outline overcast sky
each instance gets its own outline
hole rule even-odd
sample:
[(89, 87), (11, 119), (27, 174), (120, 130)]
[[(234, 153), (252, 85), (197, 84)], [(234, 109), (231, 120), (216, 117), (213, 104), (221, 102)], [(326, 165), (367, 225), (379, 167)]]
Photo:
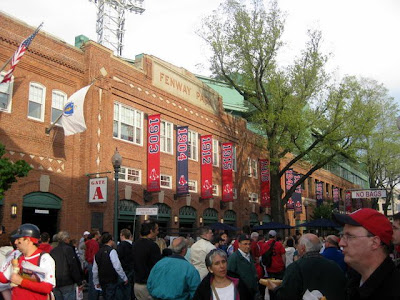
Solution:
[[(390, 90), (390, 94), (400, 103), (400, 40), (399, 36), (400, 24), (400, 0), (278, 0), (279, 7), (288, 14), (284, 37), (287, 46), (284, 57), (287, 62), (302, 49), (306, 40), (307, 28), (322, 29), (325, 50), (334, 53), (330, 66), (336, 70), (339, 78), (346, 74), (372, 78), (383, 84)], [(195, 33), (200, 24), (201, 18), (209, 14), (220, 5), (221, 0), (144, 0), (145, 12), (141, 15), (126, 13), (126, 25), (124, 57), (131, 58), (140, 53), (150, 54), (197, 74), (209, 75), (207, 64), (209, 53), (203, 42)], [(37, 26), (44, 21), (43, 30), (73, 45), (75, 36), (82, 34), (96, 41), (96, 5), (88, 0), (0, 0), (0, 10), (9, 14), (33, 26)]]

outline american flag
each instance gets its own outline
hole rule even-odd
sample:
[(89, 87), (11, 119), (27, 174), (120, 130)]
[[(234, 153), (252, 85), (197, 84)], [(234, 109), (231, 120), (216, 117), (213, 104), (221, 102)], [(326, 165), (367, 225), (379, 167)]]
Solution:
[(14, 54), (11, 60), (11, 67), (9, 71), (5, 74), (3, 79), (0, 83), (6, 83), (10, 81), (11, 81), (12, 75), (13, 72), (16, 66), (19, 62), (32, 41), (39, 31), (43, 24), (42, 22), (35, 31), (26, 39), (22, 42)]

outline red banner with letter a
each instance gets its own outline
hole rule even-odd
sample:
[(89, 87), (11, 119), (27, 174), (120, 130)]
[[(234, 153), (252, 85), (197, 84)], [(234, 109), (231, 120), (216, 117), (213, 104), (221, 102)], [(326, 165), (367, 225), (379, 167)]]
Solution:
[(223, 143), (222, 146), (222, 201), (225, 202), (229, 202), (233, 201), (233, 144), (231, 143)]
[(208, 199), (213, 197), (212, 192), (212, 135), (206, 135), (200, 137), (201, 143), (201, 199)]
[(270, 194), (270, 179), (269, 160), (267, 159), (259, 159), (261, 184), (260, 182), (261, 199), (260, 206), (262, 207), (269, 208), (271, 207)]
[(147, 147), (148, 151), (147, 160), (147, 191), (152, 192), (160, 192), (160, 114), (155, 114), (157, 115), (148, 116), (148, 140)]

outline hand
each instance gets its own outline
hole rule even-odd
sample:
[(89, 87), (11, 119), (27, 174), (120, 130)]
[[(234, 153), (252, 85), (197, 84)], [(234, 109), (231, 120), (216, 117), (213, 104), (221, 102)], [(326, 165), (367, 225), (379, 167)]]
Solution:
[(100, 284), (97, 284), (96, 287), (98, 289), (100, 289)]
[(124, 285), (127, 285), (128, 284), (128, 280), (126, 280), (125, 282), (124, 280)]
[(23, 278), (18, 274), (13, 273), (11, 276), (11, 280), (10, 278), (11, 283), (18, 285), (20, 285), (22, 282)]

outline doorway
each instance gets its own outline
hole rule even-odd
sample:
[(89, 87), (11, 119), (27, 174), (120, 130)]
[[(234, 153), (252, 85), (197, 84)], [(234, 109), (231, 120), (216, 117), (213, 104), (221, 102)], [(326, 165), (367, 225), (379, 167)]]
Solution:
[(51, 239), (58, 231), (57, 227), (58, 223), (58, 214), (59, 210), (55, 209), (27, 207), (23, 207), (22, 218), (22, 224), (27, 223), (31, 223), (39, 227), (41, 233), (45, 232), (49, 233)]

